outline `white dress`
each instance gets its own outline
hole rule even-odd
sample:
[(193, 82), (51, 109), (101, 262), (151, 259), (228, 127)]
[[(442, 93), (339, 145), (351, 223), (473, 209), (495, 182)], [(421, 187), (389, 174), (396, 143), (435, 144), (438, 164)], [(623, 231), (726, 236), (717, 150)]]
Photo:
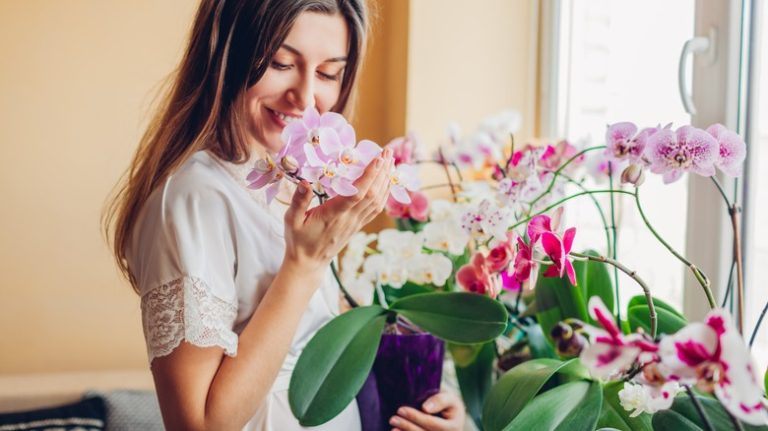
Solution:
[[(248, 166), (224, 162), (206, 151), (199, 151), (188, 160), (163, 184), (153, 192), (141, 211), (128, 249), (128, 263), (136, 277), (141, 297), (142, 319), (149, 360), (168, 354), (184, 340), (196, 346), (220, 346), (227, 356), (237, 356), (238, 337), (266, 292), (281, 264), (285, 248), (283, 218), (286, 206), (276, 200), (267, 206), (264, 192), (245, 188)], [(288, 401), (288, 388), (291, 375), (302, 349), (320, 327), (338, 313), (338, 289), (329, 269), (322, 286), (315, 292), (302, 317), (288, 353), (268, 396), (244, 429), (278, 431), (303, 429), (291, 413)], [(325, 430), (361, 430), (357, 406), (354, 400), (344, 411), (328, 423), (310, 429)], [(290, 198), (290, 190), (283, 190), (277, 197)]]

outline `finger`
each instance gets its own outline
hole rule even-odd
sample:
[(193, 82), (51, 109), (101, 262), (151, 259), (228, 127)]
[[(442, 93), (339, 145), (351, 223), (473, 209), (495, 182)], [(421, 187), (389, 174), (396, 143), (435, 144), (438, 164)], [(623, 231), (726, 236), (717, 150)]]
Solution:
[(304, 180), (302, 180), (297, 187), (294, 193), (290, 204), (284, 215), (284, 219), (286, 224), (296, 229), (300, 228), (303, 223), (313, 195), (310, 191), (310, 184)]
[[(397, 415), (390, 418), (389, 424), (395, 427), (400, 430), (405, 431), (427, 431), (420, 426), (401, 416)], [(435, 427), (434, 431), (438, 431), (439, 429)]]
[(441, 391), (427, 399), (422, 405), (422, 408), (425, 412), (433, 414), (462, 407), (462, 402), (455, 393), (447, 391)]
[(354, 209), (360, 217), (357, 219), (362, 219), (368, 216), (379, 204), (381, 192), (386, 186), (389, 180), (389, 175), (387, 170), (388, 164), (386, 160), (383, 166), (370, 186), (365, 194), (361, 195), (361, 199), (355, 204)]
[(362, 176), (356, 180), (354, 184), (358, 191), (358, 196), (364, 196), (365, 194), (380, 174), (381, 169), (386, 166), (386, 162), (391, 156), (391, 149), (385, 149), (382, 153), (371, 162), (366, 168)]
[[(426, 429), (432, 431), (446, 430), (448, 426), (447, 421), (443, 418), (431, 415), (410, 407), (400, 407), (397, 412), (397, 416), (405, 419), (404, 423), (415, 425), (414, 430)], [(410, 431), (409, 429), (398, 422), (397, 426)]]

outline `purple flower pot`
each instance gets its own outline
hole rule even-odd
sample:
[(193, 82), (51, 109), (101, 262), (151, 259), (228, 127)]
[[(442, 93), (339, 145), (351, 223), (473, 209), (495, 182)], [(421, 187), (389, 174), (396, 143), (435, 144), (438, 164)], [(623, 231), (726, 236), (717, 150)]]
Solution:
[(399, 407), (410, 406), (419, 409), (426, 399), (439, 392), (440, 388), (445, 347), (443, 341), (429, 334), (383, 334), (372, 371), (357, 397), (363, 430), (368, 431), (390, 430), (389, 418), (394, 415)]

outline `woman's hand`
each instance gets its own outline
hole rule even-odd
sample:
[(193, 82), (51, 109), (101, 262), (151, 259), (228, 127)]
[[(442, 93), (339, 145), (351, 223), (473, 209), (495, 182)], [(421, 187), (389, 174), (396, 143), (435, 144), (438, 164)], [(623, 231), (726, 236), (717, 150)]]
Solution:
[(313, 195), (309, 184), (304, 181), (298, 186), (285, 217), (286, 259), (310, 270), (324, 270), (330, 262), (346, 245), (353, 234), (357, 232), (383, 210), (388, 196), (390, 184), (390, 173), (394, 164), (391, 149), (386, 149), (369, 164), (364, 173), (355, 183), (359, 193), (350, 197), (338, 196), (333, 198), (321, 205), (308, 210)]
[[(389, 423), (393, 426), (393, 430), (404, 431), (463, 431), (466, 418), (465, 407), (459, 396), (453, 392), (443, 390), (426, 400), (422, 406), (422, 411), (406, 406), (400, 408), (395, 416), (390, 419)], [(437, 417), (432, 415), (439, 414)]]

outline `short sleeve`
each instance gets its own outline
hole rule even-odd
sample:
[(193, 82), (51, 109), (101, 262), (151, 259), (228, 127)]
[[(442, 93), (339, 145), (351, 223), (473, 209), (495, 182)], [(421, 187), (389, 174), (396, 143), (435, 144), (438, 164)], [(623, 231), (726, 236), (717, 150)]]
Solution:
[(237, 315), (237, 294), (235, 286), (236, 261), (233, 216), (225, 190), (218, 187), (212, 174), (195, 165), (170, 178), (150, 196), (142, 210), (134, 230), (129, 253), (129, 267), (136, 278), (141, 298), (142, 322), (150, 364), (154, 358), (170, 354), (183, 340), (200, 347), (220, 346), (230, 356), (236, 355), (238, 338), (233, 329)]

